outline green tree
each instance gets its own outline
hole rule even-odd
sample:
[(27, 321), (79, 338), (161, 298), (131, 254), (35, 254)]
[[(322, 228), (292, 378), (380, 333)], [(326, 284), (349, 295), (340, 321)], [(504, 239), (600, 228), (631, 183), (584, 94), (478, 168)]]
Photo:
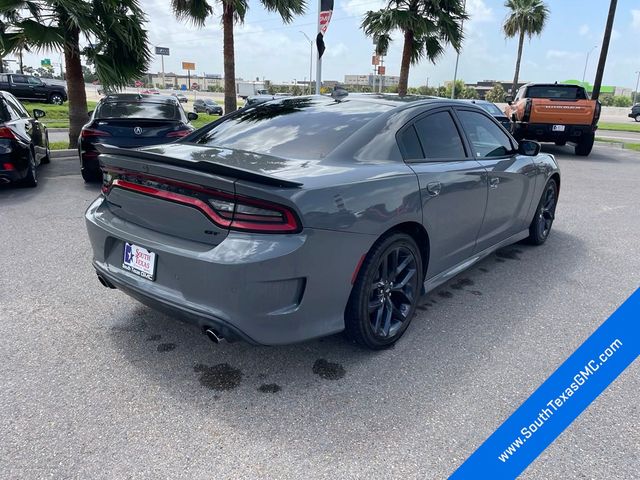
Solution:
[(531, 39), (533, 35), (540, 35), (544, 28), (549, 15), (549, 10), (543, 0), (507, 0), (504, 5), (509, 10), (508, 14), (503, 23), (503, 30), (507, 38), (519, 37), (518, 48), (514, 78), (511, 90), (511, 95), (515, 94), (516, 88), (518, 81), (524, 40), (525, 34)]
[[(220, 5), (222, 10), (223, 40), (223, 52), (225, 97), (224, 112), (229, 113), (237, 110), (237, 100), (235, 80), (234, 24), (243, 22), (249, 7), (249, 0), (171, 0), (171, 4), (175, 14), (180, 19), (188, 21), (201, 28), (209, 16), (215, 15), (213, 5)], [(277, 12), (285, 23), (290, 23), (296, 15), (305, 13), (306, 0), (260, 0), (261, 4), (270, 12)]]
[[(465, 85), (464, 80), (456, 80), (455, 85), (455, 99), (474, 99), (478, 98), (477, 91), (473, 87), (469, 87)], [(452, 84), (450, 81), (445, 88), (444, 95), (447, 98), (451, 98), (452, 90)]]
[(363, 20), (361, 26), (367, 36), (374, 38), (376, 42), (376, 50), (378, 54), (385, 55), (390, 45), (392, 32), (398, 30), (402, 32), (404, 40), (398, 89), (399, 95), (403, 96), (407, 94), (408, 80), (410, 65), (418, 63), (421, 59), (426, 58), (433, 63), (442, 55), (446, 46), (450, 43), (456, 51), (460, 50), (463, 37), (461, 23), (467, 17), (461, 0), (388, 0), (386, 8), (376, 11), (368, 11)]
[(632, 100), (630, 97), (626, 96), (614, 96), (613, 99), (613, 105), (617, 107), (630, 107), (632, 104)]
[[(150, 57), (147, 41), (147, 32), (142, 26), (145, 16), (137, 0), (3, 0), (0, 4), (0, 15), (10, 27), (0, 33), (0, 55), (13, 52), (25, 45), (36, 51), (44, 49), (63, 50), (69, 101), (69, 148), (76, 148), (80, 130), (87, 120), (87, 102), (81, 60), (82, 55), (95, 66), (98, 77), (105, 87), (123, 87), (131, 79), (141, 75), (146, 70)], [(80, 40), (85, 39), (89, 46), (81, 49)]]
[(506, 93), (501, 83), (495, 83), (491, 90), (487, 92), (486, 97), (485, 95), (486, 100), (495, 103), (504, 103), (505, 101)]

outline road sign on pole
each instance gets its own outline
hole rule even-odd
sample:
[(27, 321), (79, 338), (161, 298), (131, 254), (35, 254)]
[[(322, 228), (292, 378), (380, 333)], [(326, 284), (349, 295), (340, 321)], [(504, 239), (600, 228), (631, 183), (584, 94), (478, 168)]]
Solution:
[(166, 88), (165, 76), (164, 63), (164, 56), (169, 56), (170, 54), (170, 49), (167, 47), (161, 47), (157, 46), (156, 45), (155, 50), (156, 55), (160, 55), (161, 57), (162, 79), (162, 84), (161, 88)]
[(40, 61), (42, 67), (51, 67), (51, 61), (49, 58), (45, 58)]
[(170, 54), (170, 49), (167, 47), (161, 47), (157, 46), (156, 45), (155, 50), (156, 55), (169, 56)]

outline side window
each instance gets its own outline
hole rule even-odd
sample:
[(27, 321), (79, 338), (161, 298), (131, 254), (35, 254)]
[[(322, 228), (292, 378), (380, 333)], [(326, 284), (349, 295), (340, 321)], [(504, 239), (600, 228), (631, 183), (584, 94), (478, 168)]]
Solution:
[(12, 78), (12, 82), (15, 84), (28, 84), (28, 81), (26, 76), (22, 75), (14, 75)]
[(8, 83), (8, 76), (6, 75), (0, 74), (0, 83)]
[(446, 111), (441, 111), (427, 116), (415, 122), (415, 128), (427, 160), (460, 160), (466, 158), (465, 152), (461, 138), (450, 113)]
[(415, 129), (413, 125), (412, 125), (402, 131), (399, 139), (405, 160), (417, 159), (424, 160), (424, 155)]
[(459, 110), (458, 115), (463, 125), (465, 131), (476, 152), (477, 158), (497, 157), (504, 156), (511, 154), (513, 149), (510, 139), (494, 122), (483, 114), (476, 112), (465, 110)]
[(42, 85), (42, 81), (39, 79), (35, 77), (28, 77), (28, 83), (31, 85), (38, 85), (36, 86)]

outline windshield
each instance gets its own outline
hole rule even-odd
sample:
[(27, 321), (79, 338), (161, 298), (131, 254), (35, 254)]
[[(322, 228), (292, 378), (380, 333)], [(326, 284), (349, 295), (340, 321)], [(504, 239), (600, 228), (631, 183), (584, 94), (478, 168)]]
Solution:
[(95, 118), (125, 118), (148, 119), (165, 119), (178, 120), (181, 118), (178, 106), (170, 103), (144, 102), (104, 102), (97, 107)]
[(299, 97), (257, 105), (240, 112), (192, 140), (198, 144), (235, 149), (290, 158), (305, 159), (316, 159), (324, 157), (358, 129), (374, 118), (393, 107), (377, 103), (357, 101), (336, 102), (330, 99), (303, 97)]
[(564, 99), (568, 100), (587, 99), (584, 88), (576, 86), (566, 85), (550, 85), (546, 86), (529, 86), (525, 97), (534, 98)]
[(487, 112), (494, 116), (504, 116), (504, 114), (495, 104), (491, 103), (477, 103), (478, 107), (479, 106)]

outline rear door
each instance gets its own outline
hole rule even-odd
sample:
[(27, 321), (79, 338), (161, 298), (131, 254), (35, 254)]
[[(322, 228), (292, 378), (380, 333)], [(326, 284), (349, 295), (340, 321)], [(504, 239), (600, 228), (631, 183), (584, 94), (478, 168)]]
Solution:
[(11, 93), (16, 97), (20, 99), (35, 100), (36, 98), (34, 90), (35, 87), (29, 84), (27, 76), (23, 75), (10, 75), (11, 85)]
[(40, 79), (35, 77), (29, 76), (27, 79), (33, 95), (38, 100), (46, 103), (48, 100), (49, 91), (45, 85)]
[(487, 171), (488, 194), (485, 218), (477, 242), (476, 251), (481, 251), (525, 229), (529, 209), (533, 195), (537, 170), (532, 157), (518, 155), (515, 142), (501, 129), (493, 118), (484, 112), (458, 107), (455, 112), (463, 128), (475, 158)]
[(472, 255), (482, 223), (487, 200), (487, 186), (484, 167), (475, 160), (468, 146), (461, 135), (449, 108), (439, 108), (418, 117), (399, 132), (398, 137), (405, 160), (418, 176), (423, 210), (423, 222), (430, 236), (430, 261), (426, 278), (432, 277), (460, 263)]

